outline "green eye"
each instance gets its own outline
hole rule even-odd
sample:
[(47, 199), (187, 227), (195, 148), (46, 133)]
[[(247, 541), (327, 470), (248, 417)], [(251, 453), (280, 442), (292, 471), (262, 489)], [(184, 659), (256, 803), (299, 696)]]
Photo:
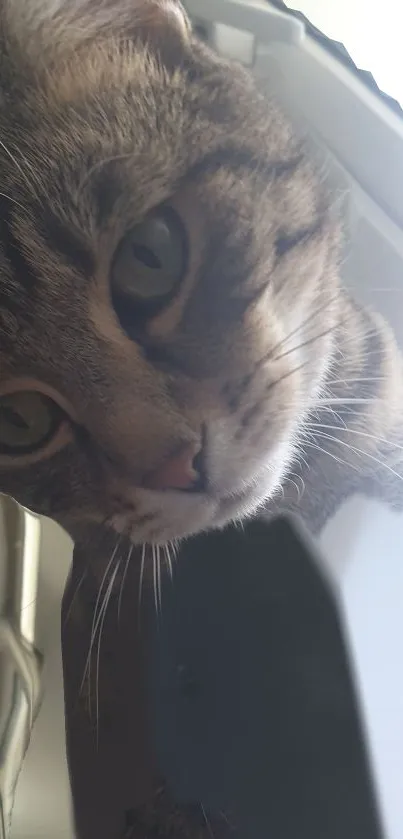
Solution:
[(154, 211), (147, 216), (144, 221), (135, 227), (123, 238), (116, 251), (112, 267), (111, 282), (112, 299), (119, 317), (122, 305), (131, 306), (138, 317), (148, 317), (167, 303), (176, 290), (186, 271), (187, 257), (187, 244), (186, 235), (181, 220), (172, 208), (164, 207)]
[(0, 397), (0, 454), (11, 455), (30, 454), (40, 449), (50, 440), (60, 424), (62, 417), (62, 412), (52, 400), (37, 392), (17, 392)]

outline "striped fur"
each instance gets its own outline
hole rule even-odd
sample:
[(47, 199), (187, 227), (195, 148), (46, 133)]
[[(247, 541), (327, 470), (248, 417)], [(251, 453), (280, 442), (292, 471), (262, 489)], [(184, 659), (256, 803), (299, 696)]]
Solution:
[[(193, 39), (179, 5), (173, 1), (79, 0), (34, 3), (30, 0), (0, 0), (0, 396), (23, 379), (55, 396), (71, 419), (64, 443), (30, 458), (0, 457), (0, 490), (61, 523), (78, 540), (89, 539), (103, 573), (98, 541), (91, 536), (102, 524), (138, 543), (163, 543), (264, 510), (297, 510), (316, 531), (349, 492), (364, 491), (401, 506), (403, 387), (402, 362), (392, 334), (378, 315), (360, 310), (339, 286), (340, 231), (330, 204), (297, 137), (274, 103), (264, 100), (244, 70), (221, 61)], [(120, 326), (110, 301), (110, 267), (119, 239), (151, 209), (168, 201), (185, 222), (189, 245), (189, 270), (176, 298), (131, 340)], [(207, 429), (208, 491), (201, 493), (158, 492), (141, 487), (145, 477), (179, 446), (199, 440), (202, 428)], [(138, 827), (128, 824), (127, 836), (148, 835), (208, 838), (211, 828), (200, 820), (195, 824), (160, 788)], [(213, 821), (216, 838), (226, 836), (227, 826)]]
[[(75, 536), (103, 521), (137, 542), (164, 542), (256, 512), (261, 507), (298, 509), (315, 529), (348, 490), (378, 492), (399, 504), (401, 480), (402, 368), (393, 336), (379, 316), (359, 310), (339, 286), (340, 231), (329, 201), (294, 130), (273, 103), (262, 97), (245, 71), (219, 59), (194, 40), (178, 3), (117, 0), (34, 3), (1, 1), (0, 270), (0, 394), (25, 377), (56, 396), (73, 420), (64, 444), (27, 459), (0, 456), (0, 488), (28, 506), (54, 517)], [(110, 266), (120, 238), (153, 207), (170, 202), (187, 226), (190, 258), (188, 274), (175, 300), (163, 311), (145, 323), (134, 341), (124, 333), (110, 304)], [(143, 488), (145, 477), (179, 446), (200, 440), (201, 428), (207, 429), (209, 492), (197, 494), (158, 493)], [(302, 481), (310, 487), (302, 502), (292, 487)]]

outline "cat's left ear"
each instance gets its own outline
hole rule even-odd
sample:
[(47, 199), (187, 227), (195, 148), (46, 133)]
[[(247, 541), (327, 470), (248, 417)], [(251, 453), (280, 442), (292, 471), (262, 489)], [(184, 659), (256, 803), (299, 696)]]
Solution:
[[(90, 30), (96, 30), (98, 34), (115, 31), (122, 31), (127, 35), (131, 34), (148, 42), (153, 46), (158, 44), (162, 50), (169, 40), (173, 38), (182, 42), (188, 39), (191, 29), (187, 15), (180, 0), (100, 0), (75, 0), (76, 11), (75, 16), (80, 19), (82, 26), (82, 32), (90, 34)], [(72, 0), (67, 0), (67, 5), (71, 6)]]
[(42, 63), (51, 57), (74, 54), (75, 49), (98, 40), (113, 37), (135, 38), (148, 44), (151, 49), (159, 51), (163, 59), (172, 60), (189, 40), (191, 29), (185, 10), (179, 0), (16, 0), (0, 0), (0, 28), (2, 36), (19, 47), (26, 59)]
[(182, 4), (177, 0), (136, 0), (132, 0), (131, 4), (135, 15), (137, 30), (143, 30), (144, 36), (155, 35), (158, 37), (169, 30), (170, 32), (177, 33), (183, 38), (187, 39), (190, 33), (191, 29), (189, 20)]
[[(190, 23), (182, 4), (177, 0), (134, 0), (128, 1), (132, 9), (132, 20), (127, 19), (127, 24), (136, 38), (142, 39), (145, 43), (149, 43), (152, 48), (160, 53), (163, 59), (170, 64), (176, 62), (181, 50), (189, 40), (191, 29)], [(115, 6), (119, 6), (119, 0), (115, 0)]]

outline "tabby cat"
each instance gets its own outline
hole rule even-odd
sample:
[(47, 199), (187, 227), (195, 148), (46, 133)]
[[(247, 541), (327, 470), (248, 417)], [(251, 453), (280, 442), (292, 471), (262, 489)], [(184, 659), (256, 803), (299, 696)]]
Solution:
[(0, 221), (0, 491), (62, 524), (77, 541), (104, 525), (138, 544), (161, 544), (265, 510), (298, 509), (316, 531), (347, 491), (381, 492), (393, 503), (399, 503), (402, 467), (403, 370), (393, 335), (379, 316), (360, 309), (339, 286), (340, 225), (305, 149), (276, 105), (260, 94), (248, 73), (214, 55), (194, 37), (181, 5), (173, 0), (0, 0)]
[(392, 335), (379, 317), (360, 310), (339, 287), (340, 230), (329, 201), (299, 140), (276, 106), (261, 95), (245, 70), (219, 59), (193, 37), (183, 9), (175, 0), (17, 0), (1, 0), (0, 110), (1, 233), (0, 246), (0, 489), (30, 508), (56, 519), (75, 537), (104, 523), (138, 543), (165, 543), (281, 503), (297, 504), (303, 482), (313, 483), (301, 505), (314, 528), (335, 503), (335, 485), (347, 486), (328, 477), (333, 465), (352, 486), (368, 484), (380, 468), (398, 486), (400, 451), (396, 445), (403, 421), (402, 366)]

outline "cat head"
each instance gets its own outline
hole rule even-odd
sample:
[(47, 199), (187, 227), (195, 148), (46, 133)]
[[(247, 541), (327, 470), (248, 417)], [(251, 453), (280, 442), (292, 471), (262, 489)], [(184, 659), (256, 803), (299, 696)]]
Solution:
[(274, 104), (259, 94), (249, 73), (218, 58), (194, 38), (182, 7), (174, 0), (58, 0), (1, 2), (0, 269), (0, 489), (30, 508), (57, 519), (74, 535), (83, 527), (105, 522), (137, 542), (164, 542), (250, 514), (277, 491), (296, 450), (299, 429), (320, 388), (328, 362), (337, 307), (337, 234), (316, 180), (292, 129)]

